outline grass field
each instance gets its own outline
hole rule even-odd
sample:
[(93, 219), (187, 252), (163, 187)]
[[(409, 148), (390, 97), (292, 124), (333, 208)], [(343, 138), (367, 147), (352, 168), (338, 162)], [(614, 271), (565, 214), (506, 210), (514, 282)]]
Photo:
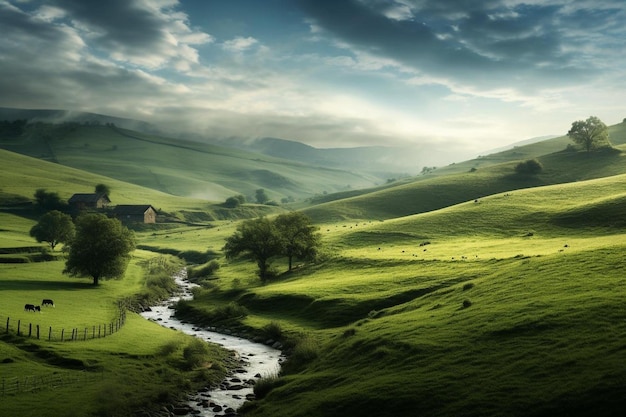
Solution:
[[(63, 261), (0, 264), (0, 377), (0, 416), (128, 416), (140, 410), (158, 409), (160, 403), (174, 402), (183, 390), (218, 382), (225, 374), (225, 363), (229, 355), (218, 348), (205, 345), (203, 365), (191, 364), (184, 355), (184, 350), (193, 345), (195, 339), (162, 327), (129, 312), (123, 326), (116, 332), (101, 338), (91, 339), (93, 326), (106, 325), (119, 317), (118, 302), (145, 291), (149, 265), (155, 274), (154, 263), (180, 268), (180, 263), (172, 263), (162, 256), (143, 251), (136, 251), (124, 279), (107, 281), (96, 287), (87, 279), (70, 278), (62, 275)], [(25, 312), (24, 303), (40, 304), (43, 298), (53, 299), (56, 307), (42, 307), (41, 313)], [(18, 319), (22, 324), (22, 336), (27, 334), (28, 324), (42, 328), (41, 338), (16, 337)], [(87, 340), (60, 342), (60, 329), (65, 329), (65, 340), (69, 339), (73, 328), (80, 329), (79, 339), (83, 339), (83, 328), (88, 330)], [(53, 341), (47, 341), (50, 326), (54, 331)], [(6, 332), (6, 318), (11, 320), (10, 332)]]
[(194, 303), (200, 311), (235, 299), (251, 312), (243, 323), (255, 327), (279, 322), (285, 332), (316, 341), (308, 354), (308, 363), (278, 380), (268, 397), (249, 409), (250, 416), (424, 415), (428, 416), (483, 415), (613, 415), (626, 407), (622, 394), (626, 379), (626, 312), (622, 306), (626, 295), (626, 267), (622, 255), (626, 247), (626, 231), (623, 224), (625, 175), (503, 193), (436, 211), (391, 220), (350, 222), (324, 225), (321, 229), (329, 256), (317, 265), (308, 266), (263, 286), (249, 278), (255, 270), (241, 261), (221, 267), (215, 285), (222, 289), (202, 292)]
[[(247, 310), (248, 316), (228, 325), (252, 328), (283, 340), (292, 353), (281, 376), (266, 381), (269, 391), (261, 400), (246, 406), (245, 415), (281, 417), (409, 416), (615, 416), (626, 410), (626, 309), (626, 266), (622, 256), (626, 247), (626, 168), (620, 148), (626, 139), (624, 125), (611, 127), (617, 149), (603, 153), (563, 152), (563, 137), (488, 157), (471, 173), (472, 164), (445, 168), (432, 174), (306, 208), (320, 229), (324, 249), (315, 264), (303, 264), (263, 285), (256, 276), (256, 265), (249, 259), (223, 260), (220, 250), (237, 225), (237, 216), (193, 226), (181, 224), (137, 231), (139, 250), (124, 281), (108, 281), (101, 290), (83, 289), (83, 282), (59, 275), (61, 262), (0, 265), (0, 305), (27, 320), (33, 315), (20, 310), (27, 299), (49, 297), (51, 287), (60, 287), (57, 308), (40, 316), (72, 326), (111, 318), (115, 299), (141, 291), (143, 273), (140, 264), (156, 252), (181, 254), (204, 261), (217, 258), (220, 267), (186, 307), (193, 317), (205, 316), (236, 303)], [(174, 332), (149, 327), (134, 315), (122, 330), (101, 343), (68, 343), (28, 348), (12, 339), (0, 344), (0, 354), (14, 361), (0, 364), (0, 371), (45, 373), (61, 363), (77, 365), (103, 377), (85, 384), (90, 413), (113, 416), (115, 403), (104, 409), (101, 398), (122, 398), (134, 383), (143, 391), (123, 404), (166, 395), (156, 381), (170, 378), (175, 384), (191, 385), (189, 377), (176, 370), (185, 341), (174, 341), (179, 348), (169, 354)], [(45, 188), (70, 194), (75, 185), (62, 181), (65, 170), (0, 151), (0, 156), (14, 165), (0, 185), (1, 192), (14, 197), (30, 197), (38, 185), (21, 167), (30, 165), (46, 177)], [(26, 235), (34, 220), (2, 212), (3, 248), (36, 246)], [(179, 198), (139, 188), (155, 202), (172, 211), (202, 213), (203, 201)], [(515, 164), (528, 157), (537, 157), (545, 167), (542, 173), (532, 178), (513, 175)], [(54, 352), (52, 363), (35, 359), (41, 350)], [(84, 310), (80, 297), (88, 297), (98, 311)], [(11, 412), (24, 415), (27, 408), (16, 401)], [(134, 186), (114, 183), (122, 196)], [(94, 176), (84, 186), (100, 182), (109, 183), (110, 179)], [(284, 259), (272, 262), (279, 271), (287, 271)], [(68, 401), (77, 388), (69, 386), (62, 394)], [(63, 314), (63, 308), (70, 308), (79, 315)], [(43, 392), (40, 397), (48, 401), (53, 393)], [(11, 185), (22, 180), (25, 191)]]

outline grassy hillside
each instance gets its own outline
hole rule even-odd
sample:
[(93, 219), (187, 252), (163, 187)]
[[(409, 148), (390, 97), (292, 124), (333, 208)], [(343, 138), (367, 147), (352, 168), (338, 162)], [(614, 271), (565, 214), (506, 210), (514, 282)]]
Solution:
[[(312, 217), (320, 222), (335, 221), (345, 219), (389, 219), (438, 209), (463, 202), (476, 200), (488, 195), (524, 188), (580, 181), (614, 175), (626, 172), (626, 164), (620, 147), (608, 150), (602, 150), (590, 153), (562, 151), (537, 157), (543, 166), (543, 171), (539, 175), (529, 176), (515, 174), (515, 167), (519, 162), (528, 159), (528, 153), (518, 160), (496, 164), (479, 169), (445, 175), (433, 175), (382, 188), (374, 192), (365, 193), (314, 206), (304, 210)], [(502, 156), (503, 161), (510, 157)]]
[(380, 179), (367, 175), (358, 174), (336, 169), (317, 167), (233, 149), (189, 141), (165, 138), (122, 129), (111, 126), (59, 125), (31, 124), (20, 137), (0, 139), (0, 147), (23, 154), (56, 162), (63, 165), (87, 171), (174, 195), (199, 198), (215, 202), (237, 194), (244, 194), (253, 202), (256, 189), (264, 188), (270, 198), (279, 201), (284, 198), (302, 198), (325, 192), (333, 192), (349, 188), (362, 188), (372, 186)]
[(506, 192), (432, 212), (383, 221), (349, 222), (324, 226), (322, 231), (329, 256), (325, 261), (292, 273), (261, 287), (251, 276), (255, 266), (247, 260), (227, 264), (218, 271), (213, 290), (199, 294), (194, 304), (200, 312), (236, 300), (251, 312), (243, 324), (260, 328), (271, 323), (282, 328), (283, 337), (298, 339), (287, 375), (267, 383), (274, 387), (265, 399), (248, 408), (248, 416), (317, 416), (376, 415), (473, 416), (498, 415), (521, 416), (614, 416), (626, 407), (622, 394), (626, 377), (625, 267), (622, 259), (626, 244), (623, 214), (626, 210), (626, 174), (601, 179)]
[[(623, 254), (626, 247), (626, 173), (621, 149), (591, 153), (566, 152), (552, 143), (533, 144), (492, 159), (494, 164), (456, 166), (400, 184), (389, 184), (372, 192), (322, 204), (306, 209), (320, 227), (324, 248), (318, 263), (299, 266), (262, 286), (256, 275), (256, 264), (249, 259), (223, 260), (219, 250), (238, 224), (231, 221), (211, 221), (210, 227), (181, 225), (165, 230), (145, 230), (137, 233), (141, 247), (163, 253), (180, 253), (218, 260), (221, 267), (205, 280), (206, 288), (196, 293), (196, 299), (180, 309), (196, 319), (233, 310), (237, 316), (226, 325), (253, 328), (271, 338), (283, 341), (291, 353), (282, 376), (262, 381), (257, 391), (262, 399), (246, 407), (246, 415), (279, 417), (388, 416), (614, 416), (626, 410), (626, 347), (626, 274)], [(62, 192), (70, 195), (76, 177), (85, 173), (1, 151), (0, 158), (11, 163), (11, 176), (3, 174), (0, 197), (17, 201), (42, 186), (55, 191), (68, 181)], [(33, 220), (2, 213), (2, 232), (10, 246), (30, 246), (25, 234)], [(146, 193), (176, 211), (190, 207), (199, 217), (202, 201)], [(533, 178), (513, 174), (516, 163), (537, 156), (545, 170)], [(159, 357), (154, 346), (126, 352), (133, 357)], [(89, 363), (98, 353), (77, 350), (68, 355)], [(133, 185), (112, 183), (114, 201), (118, 191), (131, 194)], [(85, 183), (86, 193), (108, 177), (93, 176)], [(624, 126), (612, 127), (614, 145), (624, 138)], [(127, 362), (112, 363), (116, 379), (125, 373)], [(5, 272), (2, 278), (15, 275), (14, 283), (33, 274)], [(21, 354), (10, 346), (8, 355), (21, 364)], [(283, 258), (272, 263), (280, 271), (287, 270)], [(75, 150), (77, 160), (85, 160), (89, 152)], [(39, 366), (26, 356), (24, 368)]]
[(211, 204), (205, 199), (181, 197), (85, 171), (7, 151), (0, 149), (0, 164), (4, 167), (0, 179), (0, 208), (10, 209), (31, 217), (39, 216), (28, 205), (32, 200), (36, 190), (42, 188), (50, 192), (57, 192), (62, 200), (66, 201), (75, 193), (93, 193), (96, 184), (104, 183), (110, 187), (112, 204), (150, 204), (171, 218), (193, 223), (205, 223), (219, 219), (232, 219), (253, 217), (263, 214), (269, 214), (282, 210), (277, 207), (248, 204), (235, 209), (228, 209), (219, 205)]

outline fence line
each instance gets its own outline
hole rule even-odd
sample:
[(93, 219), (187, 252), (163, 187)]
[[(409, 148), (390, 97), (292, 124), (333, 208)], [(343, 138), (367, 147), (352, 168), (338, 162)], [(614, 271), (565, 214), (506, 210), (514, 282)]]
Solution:
[(125, 303), (120, 302), (118, 305), (119, 312), (117, 318), (108, 323), (101, 323), (85, 327), (67, 329), (63, 328), (55, 331), (52, 326), (45, 329), (41, 328), (39, 324), (23, 323), (21, 319), (16, 322), (9, 317), (6, 317), (6, 321), (2, 318), (0, 322), (3, 326), (0, 330), (7, 334), (12, 332), (18, 336), (50, 341), (83, 341), (101, 338), (112, 335), (121, 329), (125, 323), (127, 307)]
[(45, 375), (14, 377), (8, 378), (4, 377), (0, 378), (0, 397), (25, 393), (32, 393), (48, 389), (54, 389), (71, 385), (92, 381), (102, 377), (102, 375), (94, 373), (89, 373), (85, 371), (71, 373), (62, 373), (56, 372)]

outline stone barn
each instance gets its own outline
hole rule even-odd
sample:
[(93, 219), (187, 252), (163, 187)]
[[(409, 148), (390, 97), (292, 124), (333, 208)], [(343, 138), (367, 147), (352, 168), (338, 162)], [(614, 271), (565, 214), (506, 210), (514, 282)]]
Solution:
[(68, 201), (70, 208), (74, 211), (92, 210), (99, 209), (103, 209), (107, 207), (111, 202), (107, 194), (95, 193), (79, 193), (72, 195)]
[(156, 209), (150, 205), (118, 205), (113, 209), (113, 213), (116, 218), (124, 223), (156, 223), (157, 213)]

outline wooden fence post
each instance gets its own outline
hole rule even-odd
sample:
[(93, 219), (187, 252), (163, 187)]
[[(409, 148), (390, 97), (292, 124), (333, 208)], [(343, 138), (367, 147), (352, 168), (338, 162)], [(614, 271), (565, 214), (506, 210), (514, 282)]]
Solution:
[(29, 330), (28, 337), (31, 337), (32, 333), (32, 323), (29, 323)]
[(9, 331), (9, 327), (10, 317), (7, 317), (6, 329), (6, 333), (10, 332)]
[(61, 334), (61, 340), (63, 343), (64, 339), (64, 329), (62, 329)]
[(49, 334), (48, 341), (51, 341), (52, 329), (51, 325), (49, 328)]
[(20, 334), (20, 330), (21, 320), (18, 320), (17, 333), (18, 337)]
[(40, 339), (40, 327), (38, 323), (36, 326), (36, 335), (37, 339)]

